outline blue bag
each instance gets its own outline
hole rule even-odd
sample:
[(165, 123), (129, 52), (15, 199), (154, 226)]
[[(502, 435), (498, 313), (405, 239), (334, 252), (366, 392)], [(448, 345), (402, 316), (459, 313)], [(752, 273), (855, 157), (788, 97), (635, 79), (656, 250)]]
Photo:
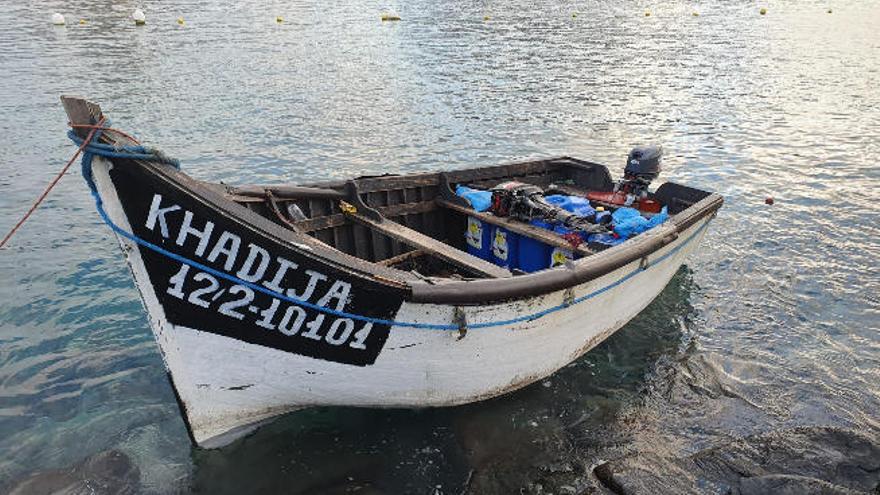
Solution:
[(591, 206), (589, 201), (585, 198), (576, 196), (556, 195), (550, 195), (545, 197), (545, 200), (552, 205), (560, 207), (579, 216), (586, 217), (593, 215), (595, 211)]
[(626, 239), (647, 229), (648, 220), (641, 216), (640, 212), (633, 208), (623, 207), (618, 209), (612, 214), (613, 230), (621, 239)]
[(461, 185), (456, 187), (456, 195), (465, 198), (470, 204), (473, 209), (478, 212), (482, 212), (487, 210), (491, 207), (492, 197), (491, 191), (478, 190)]
[(646, 230), (654, 227), (663, 223), (667, 220), (669, 216), (667, 212), (667, 208), (668, 207), (664, 206), (659, 213), (655, 214), (652, 218), (648, 220), (648, 226)]
[(623, 239), (644, 232), (665, 222), (668, 218), (667, 208), (664, 206), (661, 211), (653, 216), (650, 220), (642, 217), (639, 211), (633, 208), (620, 208), (612, 214), (614, 232)]

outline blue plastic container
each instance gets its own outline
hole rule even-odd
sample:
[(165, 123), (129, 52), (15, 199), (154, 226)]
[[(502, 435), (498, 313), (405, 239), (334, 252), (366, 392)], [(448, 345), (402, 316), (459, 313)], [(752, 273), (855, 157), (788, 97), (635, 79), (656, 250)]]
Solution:
[(511, 269), (518, 268), (518, 257), (520, 236), (501, 227), (495, 227), (491, 228), (491, 261), (497, 265)]
[[(519, 237), (518, 269), (528, 273), (539, 271), (548, 268), (552, 247), (537, 240), (525, 237)], [(529, 223), (535, 226), (550, 230), (552, 230), (552, 226), (549, 223), (538, 220), (534, 220)]]
[(468, 253), (485, 260), (491, 261), (491, 226), (473, 217), (468, 217), (465, 237)]

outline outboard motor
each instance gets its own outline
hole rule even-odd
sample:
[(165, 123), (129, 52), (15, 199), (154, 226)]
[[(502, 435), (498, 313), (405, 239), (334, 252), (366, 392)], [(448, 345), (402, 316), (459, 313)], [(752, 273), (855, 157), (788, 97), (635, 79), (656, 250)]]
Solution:
[(630, 151), (624, 171), (624, 178), (615, 185), (615, 192), (620, 191), (633, 196), (630, 203), (634, 200), (646, 198), (648, 187), (652, 181), (658, 177), (661, 171), (662, 151), (661, 146), (650, 145), (635, 147)]
[(662, 147), (654, 145), (635, 147), (630, 151), (624, 171), (624, 177), (614, 184), (612, 192), (596, 191), (589, 191), (586, 196), (590, 200), (600, 204), (604, 203), (608, 205), (633, 207), (647, 213), (656, 213), (661, 211), (661, 204), (655, 200), (649, 198), (648, 188), (651, 182), (658, 177), (661, 170)]

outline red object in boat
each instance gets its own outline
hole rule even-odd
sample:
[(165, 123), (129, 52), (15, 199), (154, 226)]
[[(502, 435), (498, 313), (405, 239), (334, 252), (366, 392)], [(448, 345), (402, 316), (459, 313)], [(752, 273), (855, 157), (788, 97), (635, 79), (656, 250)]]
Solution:
[[(627, 194), (623, 192), (604, 192), (592, 191), (587, 193), (586, 197), (591, 201), (596, 201), (608, 204), (621, 206), (626, 205), (627, 198)], [(659, 213), (661, 210), (661, 204), (654, 200), (645, 198), (640, 200), (634, 200), (630, 206), (644, 212), (653, 213)]]

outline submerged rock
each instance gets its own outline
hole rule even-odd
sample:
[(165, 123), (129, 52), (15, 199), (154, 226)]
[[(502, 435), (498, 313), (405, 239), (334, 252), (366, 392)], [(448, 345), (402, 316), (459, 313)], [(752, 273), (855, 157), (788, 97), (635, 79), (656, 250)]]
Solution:
[(68, 468), (35, 473), (13, 485), (9, 495), (51, 494), (78, 495), (133, 494), (138, 492), (140, 472), (127, 456), (119, 451), (112, 450), (99, 453)]
[(594, 468), (594, 474), (609, 489), (618, 494), (679, 493), (784, 494), (825, 494), (880, 493), (880, 440), (877, 436), (840, 428), (826, 427), (804, 427), (758, 435), (728, 442), (681, 458), (654, 456), (643, 453), (604, 463)]

